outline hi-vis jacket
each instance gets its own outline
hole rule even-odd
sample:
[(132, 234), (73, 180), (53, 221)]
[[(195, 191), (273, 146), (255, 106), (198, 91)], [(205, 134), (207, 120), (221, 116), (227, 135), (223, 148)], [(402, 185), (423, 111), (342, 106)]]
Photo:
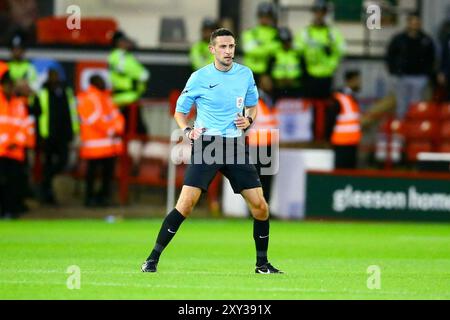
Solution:
[(271, 145), (271, 141), (277, 142), (278, 136), (277, 131), (273, 131), (278, 129), (277, 111), (268, 107), (266, 103), (259, 97), (257, 107), (257, 116), (255, 120), (248, 133), (248, 142), (250, 146), (266, 146)]
[(113, 89), (113, 97), (114, 103), (120, 107), (127, 106), (138, 101), (147, 88), (147, 83), (150, 78), (150, 72), (136, 59), (132, 53), (119, 49), (114, 49), (108, 57), (109, 70)]
[(22, 162), (25, 158), (25, 148), (31, 148), (35, 146), (34, 123), (33, 118), (29, 117), (26, 105), (26, 99), (24, 98), (12, 97), (9, 101), (0, 88), (0, 157), (10, 158)]
[(358, 145), (361, 139), (360, 111), (357, 103), (351, 96), (338, 92), (334, 94), (334, 98), (339, 102), (340, 107), (340, 111), (331, 137), (331, 141), (333, 145)]
[(102, 91), (92, 86), (90, 86), (87, 90), (78, 96), (78, 112), (80, 119), (80, 137), (81, 141), (80, 156), (83, 159), (97, 159), (118, 156), (123, 152), (123, 144), (121, 136), (124, 132), (125, 120), (112, 100), (110, 93)]

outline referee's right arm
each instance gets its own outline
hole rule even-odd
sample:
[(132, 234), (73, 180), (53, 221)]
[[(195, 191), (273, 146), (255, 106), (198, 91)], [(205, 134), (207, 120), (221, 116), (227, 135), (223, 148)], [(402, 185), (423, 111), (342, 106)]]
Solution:
[(184, 130), (184, 129), (190, 125), (188, 125), (187, 114), (180, 112), (176, 111), (174, 115), (174, 118), (180, 128)]
[(197, 74), (195, 71), (188, 80), (186, 86), (177, 101), (176, 109), (174, 114), (174, 118), (179, 126), (184, 132), (186, 136), (190, 139), (196, 139), (203, 133), (202, 128), (193, 128), (189, 126), (187, 117), (198, 95), (198, 85), (195, 80), (197, 78)]

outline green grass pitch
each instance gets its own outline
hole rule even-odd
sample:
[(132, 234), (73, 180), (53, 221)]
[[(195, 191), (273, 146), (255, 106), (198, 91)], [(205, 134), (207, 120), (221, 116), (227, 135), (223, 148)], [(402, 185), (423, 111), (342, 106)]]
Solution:
[[(156, 274), (140, 273), (140, 266), (154, 243), (162, 219), (148, 220), (127, 220), (111, 223), (99, 220), (11, 221), (0, 222), (0, 299), (237, 299), (450, 299), (450, 226), (446, 224), (317, 222), (288, 222), (272, 221), (269, 256), (272, 263), (287, 273), (283, 275), (254, 275), (254, 246), (251, 220), (212, 220), (190, 219), (182, 225), (177, 235), (163, 254)], [(80, 268), (80, 289), (68, 289), (68, 267), (74, 265)], [(380, 267), (380, 289), (368, 289), (367, 282), (373, 274), (366, 272), (371, 264)]]

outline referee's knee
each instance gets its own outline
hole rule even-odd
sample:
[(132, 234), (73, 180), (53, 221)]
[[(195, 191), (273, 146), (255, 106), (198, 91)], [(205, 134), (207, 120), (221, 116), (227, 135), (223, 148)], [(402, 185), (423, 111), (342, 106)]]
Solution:
[(195, 205), (195, 201), (194, 201), (190, 199), (181, 199), (177, 202), (176, 207), (176, 209), (184, 216), (186, 217), (189, 216), (193, 209)]
[(269, 207), (267, 203), (264, 199), (262, 199), (258, 201), (258, 203), (252, 205), (250, 209), (253, 217), (258, 220), (262, 220), (263, 221), (268, 219), (269, 217)]

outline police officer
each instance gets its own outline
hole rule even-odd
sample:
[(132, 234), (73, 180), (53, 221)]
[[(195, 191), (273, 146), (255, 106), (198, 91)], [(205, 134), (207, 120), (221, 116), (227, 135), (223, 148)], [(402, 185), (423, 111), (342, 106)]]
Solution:
[(243, 52), (244, 52), (243, 63), (253, 71), (256, 81), (258, 81), (259, 76), (267, 72), (268, 68), (269, 59), (274, 53), (280, 45), (278, 38), (278, 33), (275, 26), (276, 18), (276, 10), (274, 5), (270, 3), (264, 2), (259, 4), (257, 9), (258, 25), (243, 32), (242, 36)]
[(344, 51), (344, 40), (342, 34), (335, 28), (327, 24), (325, 20), (328, 10), (328, 5), (326, 1), (322, 0), (318, 0), (314, 4), (312, 9), (314, 14), (314, 18), (312, 24), (300, 31), (295, 38), (295, 46), (301, 55), (305, 65), (305, 73), (304, 91), (307, 96), (313, 98), (328, 98), (331, 94), (332, 82), (333, 76), (338, 66)]
[(300, 96), (300, 90), (301, 64), (299, 53), (293, 48), (292, 38), (292, 34), (289, 28), (283, 27), (279, 29), (279, 38), (282, 44), (282, 46), (277, 49), (271, 59), (270, 58), (269, 67), (270, 73), (274, 81), (276, 92), (276, 96)]
[[(118, 105), (126, 119), (128, 120), (129, 106), (138, 102), (139, 98), (143, 95), (146, 90), (150, 75), (149, 71), (141, 64), (129, 50), (133, 47), (133, 42), (121, 31), (117, 31), (113, 37), (113, 45), (115, 47), (109, 56), (108, 61), (113, 93), (113, 100)], [(139, 112), (138, 113), (137, 131), (142, 134), (147, 132)]]
[(64, 85), (60, 79), (59, 74), (55, 69), (50, 69), (48, 73), (48, 79), (37, 95), (38, 99), (33, 107), (38, 115), (38, 126), (39, 139), (44, 155), (44, 169), (43, 180), (41, 188), (41, 200), (47, 204), (56, 204), (52, 184), (54, 176), (63, 171), (67, 164), (69, 155), (69, 145), (79, 130), (78, 118), (75, 99), (72, 89)]
[(10, 43), (11, 55), (11, 59), (8, 63), (8, 65), (10, 76), (16, 86), (18, 85), (21, 90), (21, 94), (25, 96), (31, 96), (33, 92), (36, 92), (38, 84), (37, 81), (38, 79), (36, 70), (32, 63), (29, 60), (25, 59), (25, 45), (23, 36), (20, 34), (15, 34), (11, 39)]
[(209, 18), (205, 18), (202, 23), (201, 34), (201, 40), (194, 43), (190, 50), (190, 55), (189, 55), (193, 71), (195, 71), (210, 63), (214, 62), (214, 57), (211, 53), (209, 49), (209, 44), (210, 36), (213, 31), (218, 28), (218, 23), (214, 20)]

